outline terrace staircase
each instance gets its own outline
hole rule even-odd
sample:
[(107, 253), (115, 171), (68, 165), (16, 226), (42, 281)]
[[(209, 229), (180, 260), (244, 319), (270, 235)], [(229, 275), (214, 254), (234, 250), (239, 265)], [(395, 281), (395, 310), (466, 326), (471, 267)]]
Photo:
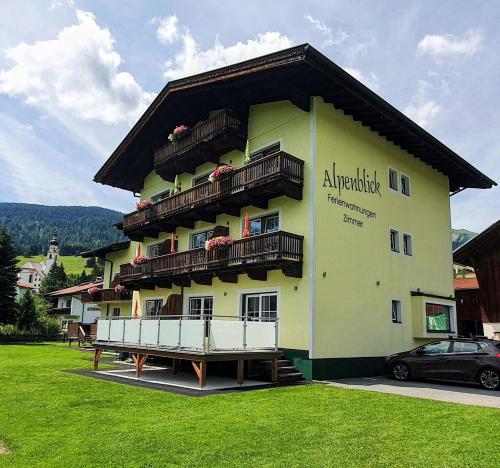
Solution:
[[(288, 383), (301, 382), (306, 381), (304, 377), (295, 367), (292, 362), (286, 359), (281, 355), (278, 361), (278, 383)], [(251, 372), (253, 377), (260, 378), (266, 380), (272, 380), (272, 361), (268, 360), (255, 361)]]

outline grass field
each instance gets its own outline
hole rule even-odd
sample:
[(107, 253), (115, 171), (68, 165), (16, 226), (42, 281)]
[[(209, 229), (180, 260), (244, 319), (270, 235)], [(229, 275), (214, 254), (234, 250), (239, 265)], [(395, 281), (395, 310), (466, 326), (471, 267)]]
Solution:
[(498, 435), (500, 431), (500, 414), (498, 410), (329, 387), (320, 384), (208, 396), (199, 398), (135, 387), (71, 374), (66, 369), (91, 369), (91, 355), (60, 345), (7, 345), (0, 348), (0, 442), (11, 452), (0, 456), (0, 466), (186, 466), (287, 466), (400, 466), (405, 467), (500, 466)]
[[(63, 264), (67, 274), (80, 274), (84, 268), (87, 274), (91, 273), (91, 268), (86, 268), (85, 267), (86, 260), (79, 256), (59, 256), (59, 264)], [(40, 262), (45, 260), (47, 256), (43, 256), (36, 256), (28, 257), (18, 256), (18, 266), (20, 267), (25, 263), (30, 261), (33, 262)]]

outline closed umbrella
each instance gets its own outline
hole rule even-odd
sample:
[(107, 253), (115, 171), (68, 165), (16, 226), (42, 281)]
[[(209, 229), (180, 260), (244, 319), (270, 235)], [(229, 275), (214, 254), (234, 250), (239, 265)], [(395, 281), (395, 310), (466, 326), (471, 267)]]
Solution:
[(174, 193), (177, 193), (181, 191), (181, 184), (178, 175), (175, 176), (174, 187)]
[(251, 162), (250, 153), (249, 142), (248, 138), (247, 140), (245, 150), (245, 154), (244, 163), (247, 164)]
[(173, 231), (171, 235), (171, 240), (170, 253), (173, 254), (176, 252), (175, 247), (175, 235)]
[(248, 212), (245, 212), (244, 225), (243, 234), (242, 232), (242, 237), (245, 238), (250, 236), (249, 225), (250, 227)]
[(135, 303), (133, 315), (134, 318), (138, 318), (138, 302), (136, 301)]

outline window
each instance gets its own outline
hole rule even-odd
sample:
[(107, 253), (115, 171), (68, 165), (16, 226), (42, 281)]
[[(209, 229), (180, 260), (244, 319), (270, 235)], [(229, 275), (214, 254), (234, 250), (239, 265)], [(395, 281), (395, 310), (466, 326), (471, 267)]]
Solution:
[(398, 191), (398, 175), (397, 171), (391, 168), (389, 168), (388, 176), (389, 182), (389, 188), (393, 190)]
[(410, 196), (410, 180), (408, 176), (401, 174), (401, 191), (403, 195)]
[(198, 317), (204, 315), (212, 315), (213, 311), (213, 296), (202, 296), (198, 297), (190, 297), (188, 306), (188, 314), (191, 316)]
[(450, 348), (451, 343), (448, 341), (439, 341), (441, 342), (437, 342), (429, 344), (420, 348), (420, 352), (423, 354), (430, 355), (448, 353)]
[(403, 246), (404, 254), (410, 256), (412, 255), (412, 238), (410, 234), (403, 234)]
[(470, 342), (465, 342), (457, 341), (453, 343), (453, 352), (456, 353), (471, 353), (475, 352), (479, 350), (479, 346), (478, 343)]
[(279, 222), (279, 214), (277, 213), (272, 214), (256, 218), (250, 220), (250, 235), (255, 235), (274, 232), (278, 231), (280, 229)]
[(392, 322), (395, 323), (402, 323), (402, 310), (401, 301), (399, 300), (392, 300)]
[(211, 172), (205, 174), (203, 174), (197, 177), (193, 178), (192, 183), (192, 187), (193, 187), (197, 186), (206, 182), (208, 182), (208, 178)]
[(197, 233), (191, 235), (191, 249), (194, 249), (204, 247), (205, 241), (209, 239), (213, 234), (213, 230), (209, 230)]
[(156, 257), (160, 255), (160, 245), (162, 244), (155, 244), (153, 245), (149, 245), (147, 248), (149, 258), (150, 257)]
[(71, 307), (71, 299), (67, 299), (69, 300), (66, 300), (66, 307), (69, 308)]
[(29, 283), (32, 283), (33, 281), (33, 276), (31, 273), (29, 276)]
[(267, 147), (259, 150), (255, 152), (250, 155), (250, 161), (253, 162), (259, 160), (276, 153), (280, 151), (280, 143), (278, 142)]
[(113, 317), (117, 317), (120, 316), (120, 307), (113, 307), (112, 311), (112, 315)]
[(249, 319), (260, 320), (273, 319), (277, 319), (277, 309), (278, 297), (277, 292), (268, 292), (262, 293), (245, 294), (243, 297), (243, 314)]
[(169, 197), (171, 193), (170, 189), (168, 189), (155, 195), (151, 197), (151, 201), (154, 203), (156, 203)]
[(161, 299), (155, 299), (153, 300), (146, 300), (145, 303), (145, 308), (146, 316), (157, 316), (161, 315), (161, 311), (163, 304), (163, 300)]
[(426, 324), (427, 332), (432, 333), (444, 333), (451, 332), (451, 306), (439, 304), (426, 303)]
[(399, 243), (399, 233), (397, 230), (391, 229), (390, 232), (390, 243), (391, 251), (396, 252), (400, 252)]

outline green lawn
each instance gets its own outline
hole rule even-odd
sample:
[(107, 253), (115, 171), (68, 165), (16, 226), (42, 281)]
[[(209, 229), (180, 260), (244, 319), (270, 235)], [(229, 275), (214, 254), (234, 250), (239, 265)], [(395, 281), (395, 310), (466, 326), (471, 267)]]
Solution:
[(500, 411), (496, 410), (316, 385), (271, 389), (196, 398), (146, 389), (70, 374), (65, 369), (91, 369), (91, 355), (60, 345), (0, 345), (0, 439), (11, 452), (0, 456), (0, 466), (192, 466), (334, 466), (338, 467), (355, 466), (447, 466), (500, 466), (498, 438), (500, 431)]
[[(84, 268), (87, 274), (91, 273), (91, 268), (86, 268), (85, 267), (86, 260), (79, 256), (60, 256), (59, 259), (58, 264), (63, 264), (67, 274), (80, 274)], [(30, 261), (33, 262), (40, 262), (46, 260), (46, 255), (41, 255), (37, 256), (26, 257), (22, 256), (18, 256), (18, 266), (20, 267), (25, 263)]]

